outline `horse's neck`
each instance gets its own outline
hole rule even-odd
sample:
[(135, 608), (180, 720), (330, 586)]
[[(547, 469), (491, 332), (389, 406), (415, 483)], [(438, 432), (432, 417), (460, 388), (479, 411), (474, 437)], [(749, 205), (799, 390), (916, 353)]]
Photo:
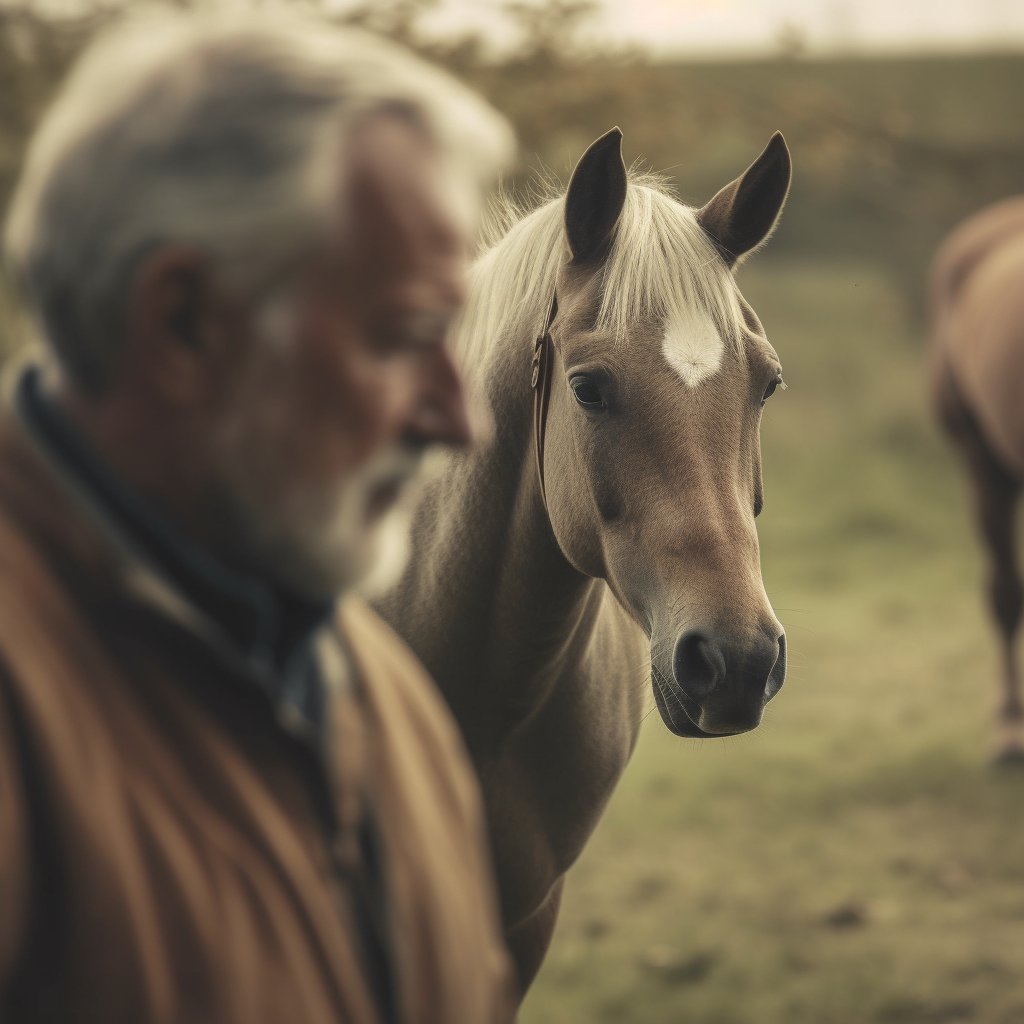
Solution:
[(438, 683), (454, 712), (479, 773), (485, 799), (505, 920), (518, 923), (538, 908), (556, 880), (575, 860), (593, 829), (629, 757), (639, 731), (647, 674), (644, 636), (613, 601), (605, 583), (582, 575), (567, 562), (554, 537), (541, 498), (534, 457), (529, 380), (530, 345), (523, 341), (524, 358), (494, 378), (509, 381), (509, 394), (496, 401), (494, 438), (485, 445), (452, 458), (447, 472), (426, 489), (413, 520), (413, 555), (401, 583), (377, 604), (381, 613), (408, 642)]
[(485, 446), (453, 458), (446, 473), (429, 487), (414, 517), (412, 560), (400, 585), (380, 602), (381, 610), (427, 665), (464, 726), (471, 720), (482, 744), (493, 742), (542, 704), (569, 666), (580, 661), (592, 639), (606, 589), (605, 584), (582, 575), (569, 564), (556, 543), (541, 500), (534, 460), (530, 409), (529, 346), (525, 344), (521, 375), (513, 365), (510, 393), (497, 399), (495, 436)]

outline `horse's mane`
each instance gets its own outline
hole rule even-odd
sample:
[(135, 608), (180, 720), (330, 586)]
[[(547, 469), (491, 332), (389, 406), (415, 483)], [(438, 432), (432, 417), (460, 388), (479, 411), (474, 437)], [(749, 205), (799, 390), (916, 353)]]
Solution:
[[(662, 177), (630, 170), (625, 203), (603, 271), (602, 301), (596, 328), (611, 333), (619, 346), (628, 343), (630, 328), (639, 322), (675, 320), (685, 323), (701, 313), (712, 316), (726, 344), (741, 353), (739, 326), (743, 319), (730, 272), (696, 218), (696, 210), (680, 202)], [(499, 192), (485, 218), (482, 250), (472, 270), (470, 297), (454, 336), (454, 346), (464, 367), (471, 372), (486, 365), (490, 352), (514, 336), (534, 336), (542, 331), (565, 248), (563, 220), (565, 191), (545, 183), (528, 204), (508, 192)]]

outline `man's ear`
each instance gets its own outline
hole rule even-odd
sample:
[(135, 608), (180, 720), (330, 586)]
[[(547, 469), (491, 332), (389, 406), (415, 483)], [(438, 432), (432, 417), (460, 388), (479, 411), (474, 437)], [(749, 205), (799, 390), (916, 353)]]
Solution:
[(767, 240), (774, 229), (786, 199), (790, 185), (792, 169), (790, 153), (781, 132), (776, 132), (764, 150), (743, 175), (726, 186), (698, 212), (698, 221), (714, 242), (728, 265), (732, 267), (746, 254)]
[(605, 256), (625, 201), (627, 184), (626, 173), (621, 154), (622, 132), (616, 127), (592, 143), (575, 168), (567, 191), (565, 203), (565, 228), (573, 262), (580, 264), (599, 261)]
[(131, 284), (127, 305), (125, 358), (135, 363), (135, 370), (146, 378), (155, 391), (175, 400), (185, 400), (198, 394), (223, 356), (219, 350), (223, 335), (221, 310), (208, 260), (194, 249), (181, 246), (165, 246), (144, 258)]

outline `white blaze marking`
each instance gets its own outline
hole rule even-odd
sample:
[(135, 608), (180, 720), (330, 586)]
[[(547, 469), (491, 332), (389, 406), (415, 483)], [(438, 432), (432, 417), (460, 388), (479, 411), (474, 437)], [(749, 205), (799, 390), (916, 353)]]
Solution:
[(671, 319), (666, 326), (662, 349), (667, 362), (677, 371), (688, 386), (694, 387), (715, 373), (720, 367), (724, 350), (724, 343), (711, 318), (694, 316), (685, 320)]

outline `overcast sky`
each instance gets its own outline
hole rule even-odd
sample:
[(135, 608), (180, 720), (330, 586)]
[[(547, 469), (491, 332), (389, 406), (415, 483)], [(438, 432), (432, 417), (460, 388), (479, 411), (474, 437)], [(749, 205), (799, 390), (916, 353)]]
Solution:
[[(600, 34), (613, 39), (639, 43), (665, 55), (693, 53), (705, 55), (777, 51), (782, 38), (802, 40), (809, 52), (892, 52), (1024, 49), (1024, 0), (601, 0), (602, 14), (595, 27)], [(441, 9), (430, 19), (435, 30), (445, 32), (468, 26), (481, 27), (499, 44), (509, 36), (509, 29), (498, 13), (501, 0), (441, 0)]]

